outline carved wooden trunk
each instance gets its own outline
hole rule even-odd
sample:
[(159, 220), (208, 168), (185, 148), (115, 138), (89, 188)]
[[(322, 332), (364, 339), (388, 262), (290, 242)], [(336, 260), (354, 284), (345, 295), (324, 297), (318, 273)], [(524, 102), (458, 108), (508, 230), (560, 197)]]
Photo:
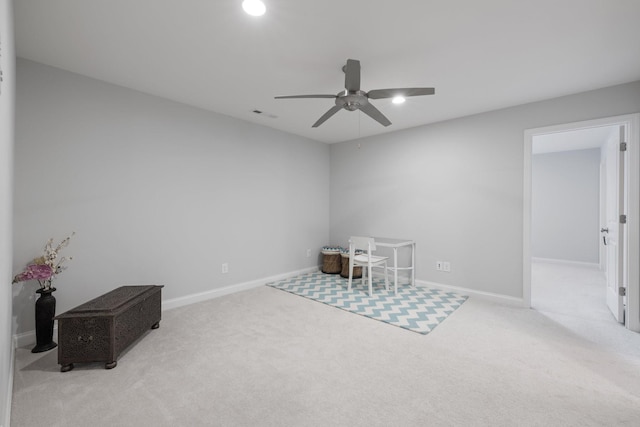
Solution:
[(116, 367), (118, 356), (132, 343), (148, 330), (157, 328), (161, 319), (161, 285), (146, 285), (142, 286), (122, 286), (60, 315), (54, 318), (58, 320), (58, 360), (62, 373), (73, 369), (73, 363), (84, 362), (105, 362), (105, 368), (110, 369)]

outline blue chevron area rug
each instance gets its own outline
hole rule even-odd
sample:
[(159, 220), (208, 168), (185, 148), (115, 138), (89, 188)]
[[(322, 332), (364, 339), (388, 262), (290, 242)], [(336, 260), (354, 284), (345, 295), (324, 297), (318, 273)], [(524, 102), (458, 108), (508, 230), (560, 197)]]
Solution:
[(393, 286), (390, 280), (389, 291), (384, 290), (384, 279), (374, 278), (373, 286), (374, 290), (372, 297), (367, 294), (368, 286), (363, 286), (361, 279), (355, 279), (352, 284), (352, 291), (347, 290), (348, 280), (337, 274), (326, 274), (319, 271), (267, 284), (267, 285), (341, 309), (422, 334), (428, 334), (466, 301), (468, 297), (456, 293), (422, 287), (398, 286), (398, 295), (393, 295)]

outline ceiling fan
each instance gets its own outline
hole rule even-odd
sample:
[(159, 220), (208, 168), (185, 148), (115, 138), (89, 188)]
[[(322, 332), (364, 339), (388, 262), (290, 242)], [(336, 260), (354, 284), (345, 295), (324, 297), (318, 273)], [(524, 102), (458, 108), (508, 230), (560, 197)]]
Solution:
[(360, 110), (384, 126), (389, 126), (391, 123), (380, 111), (369, 102), (369, 99), (376, 99), (393, 98), (397, 96), (407, 97), (414, 96), (431, 95), (435, 93), (435, 88), (405, 88), (383, 89), (372, 90), (368, 92), (360, 90), (360, 60), (348, 59), (346, 65), (341, 68), (345, 74), (345, 90), (335, 95), (306, 95), (276, 96), (275, 99), (308, 98), (330, 98), (335, 99), (335, 106), (330, 109), (313, 124), (314, 128), (319, 126), (336, 113), (343, 108), (349, 111), (353, 111)]

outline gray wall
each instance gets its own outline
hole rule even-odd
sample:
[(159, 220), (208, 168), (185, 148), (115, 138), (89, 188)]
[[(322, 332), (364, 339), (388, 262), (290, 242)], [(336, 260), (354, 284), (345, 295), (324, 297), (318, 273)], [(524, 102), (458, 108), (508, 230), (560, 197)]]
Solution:
[(11, 295), (12, 261), (11, 232), (12, 220), (12, 171), (14, 128), (14, 108), (15, 76), (14, 45), (11, 2), (7, 0), (0, 0), (0, 39), (1, 43), (0, 67), (3, 71), (3, 81), (0, 85), (0, 232), (0, 383), (0, 425), (8, 425), (10, 417), (11, 365), (13, 348), (12, 343), (12, 312)]
[[(640, 81), (627, 84), (481, 114), (331, 146), (331, 242), (344, 245), (351, 234), (412, 238), (417, 241), (417, 279), (468, 288), (477, 291), (522, 298), (523, 282), (523, 142), (525, 129), (640, 112)], [(435, 260), (450, 261), (451, 273), (435, 271)]]
[(532, 214), (531, 219), (532, 235), (532, 257), (593, 263), (599, 263), (599, 223), (600, 173), (600, 148), (532, 155)]
[[(77, 234), (63, 253), (75, 257), (56, 282), (59, 313), (123, 284), (164, 283), (163, 298), (168, 300), (318, 265), (318, 249), (329, 240), (329, 149), (328, 145), (158, 98), (25, 60), (18, 60), (15, 166), (14, 272), (39, 254), (49, 236), (58, 241), (74, 230)], [(18, 333), (33, 330), (34, 282), (14, 288), (14, 310)], [(229, 274), (221, 274), (221, 263), (229, 263)], [(313, 249), (313, 257), (306, 258), (306, 248)]]

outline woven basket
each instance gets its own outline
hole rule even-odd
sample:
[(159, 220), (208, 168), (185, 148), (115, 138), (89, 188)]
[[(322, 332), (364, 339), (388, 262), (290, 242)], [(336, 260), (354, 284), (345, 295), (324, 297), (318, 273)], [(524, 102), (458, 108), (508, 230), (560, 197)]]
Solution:
[(341, 272), (341, 255), (340, 257), (341, 247), (323, 247), (321, 251), (323, 255), (323, 263), (322, 272), (329, 274), (337, 274)]
[[(349, 278), (349, 252), (345, 253), (341, 253), (342, 265), (341, 271), (340, 273), (341, 277), (345, 278)], [(362, 278), (362, 266), (353, 266), (353, 273), (352, 278)]]

